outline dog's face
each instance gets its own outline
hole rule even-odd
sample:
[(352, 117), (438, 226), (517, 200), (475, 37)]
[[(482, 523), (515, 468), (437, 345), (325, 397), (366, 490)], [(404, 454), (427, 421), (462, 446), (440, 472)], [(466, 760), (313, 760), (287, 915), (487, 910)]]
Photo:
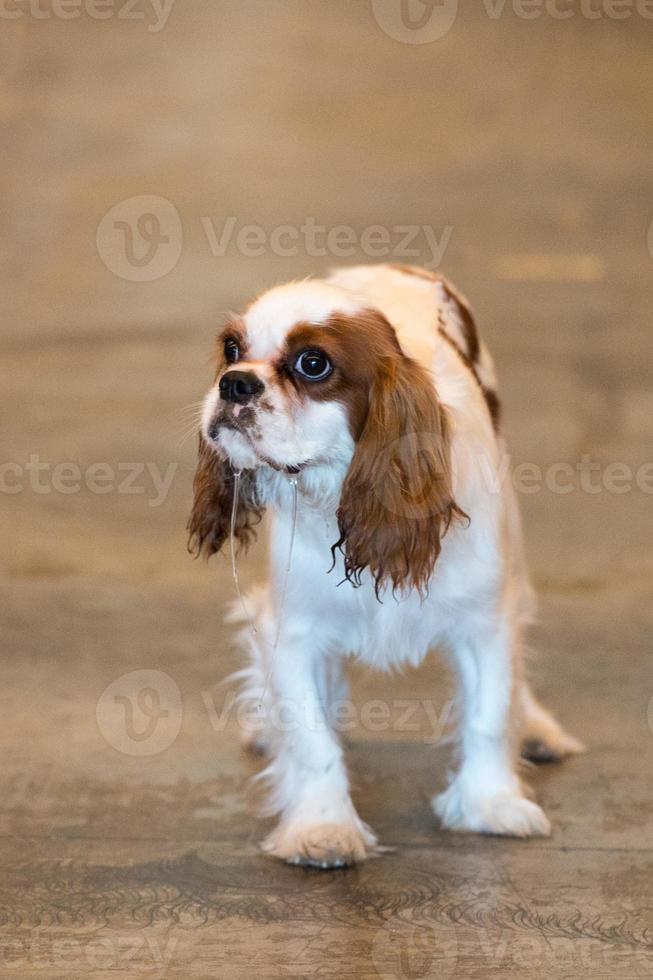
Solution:
[(357, 583), (364, 569), (369, 568), (377, 589), (388, 580), (395, 587), (412, 586), (425, 589), (440, 549), (440, 537), (457, 511), (451, 489), (447, 420), (427, 372), (402, 352), (394, 329), (381, 313), (360, 303), (354, 295), (322, 282), (306, 282), (279, 287), (261, 296), (243, 315), (228, 322), (218, 341), (218, 367), (214, 384), (205, 399), (200, 441), (200, 461), (195, 481), (195, 503), (190, 523), (191, 538), (198, 549), (212, 553), (220, 548), (228, 532), (235, 470), (243, 473), (244, 487), (235, 530), (238, 538), (246, 542), (261, 508), (259, 473), (274, 471), (290, 474), (340, 473), (338, 522), (346, 576)]
[(253, 304), (242, 317), (232, 318), (218, 337), (218, 365), (215, 383), (205, 399), (202, 429), (203, 438), (239, 470), (269, 466), (284, 473), (296, 473), (308, 467), (350, 459), (367, 407), (370, 382), (369, 330), (358, 323), (356, 303), (339, 290), (313, 283), (275, 289)]

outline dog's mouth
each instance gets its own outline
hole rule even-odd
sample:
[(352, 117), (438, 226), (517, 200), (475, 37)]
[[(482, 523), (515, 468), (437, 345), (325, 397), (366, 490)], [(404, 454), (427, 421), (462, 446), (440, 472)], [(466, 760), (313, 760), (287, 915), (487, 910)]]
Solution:
[(244, 435), (248, 436), (248, 428), (253, 426), (255, 419), (254, 410), (250, 407), (246, 406), (234, 405), (231, 411), (223, 411), (215, 421), (212, 427), (217, 432), (220, 428), (224, 428), (240, 432)]
[(209, 439), (218, 448), (218, 439), (220, 430), (228, 430), (232, 432), (236, 432), (245, 439), (248, 445), (263, 465), (267, 466), (276, 471), (291, 476), (299, 475), (303, 470), (313, 462), (310, 458), (296, 463), (285, 463), (273, 460), (262, 451), (255, 438), (254, 413), (252, 409), (246, 406), (242, 407), (238, 406), (241, 410), (237, 413), (233, 412), (222, 412), (214, 421), (209, 429)]
[(262, 454), (253, 445), (255, 451), (262, 462), (276, 471), (283, 473), (289, 476), (295, 476), (300, 474), (306, 467), (310, 465), (311, 460), (306, 460), (296, 464), (284, 464), (274, 461)]

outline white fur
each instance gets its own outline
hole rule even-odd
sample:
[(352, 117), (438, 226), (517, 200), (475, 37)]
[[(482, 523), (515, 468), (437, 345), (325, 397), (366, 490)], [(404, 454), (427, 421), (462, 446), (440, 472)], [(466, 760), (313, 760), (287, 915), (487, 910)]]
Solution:
[(245, 318), (247, 324), (252, 358), (259, 360), (270, 356), (282, 343), (286, 335), (292, 327), (301, 322), (322, 323), (332, 313), (354, 314), (360, 307), (360, 302), (350, 293), (346, 293), (323, 281), (306, 280), (278, 286), (268, 291), (252, 303), (246, 312)]
[[(413, 593), (395, 598), (387, 588), (378, 602), (369, 575), (357, 590), (346, 581), (340, 555), (331, 573), (331, 547), (338, 538), (336, 515), (340, 491), (354, 448), (342, 406), (333, 403), (285, 404), (278, 392), (269, 392), (274, 411), (258, 414), (260, 434), (250, 443), (233, 431), (220, 436), (220, 446), (237, 468), (259, 466), (259, 487), (271, 512), (269, 583), (251, 604), (258, 628), (255, 637), (246, 626), (242, 633), (250, 654), (245, 695), (260, 704), (260, 719), (247, 736), (266, 745), (271, 760), (263, 776), (269, 785), (268, 812), (280, 814), (280, 824), (264, 845), (265, 850), (285, 860), (334, 866), (362, 859), (377, 846), (372, 832), (360, 820), (351, 801), (342, 748), (330, 722), (330, 705), (342, 691), (341, 660), (346, 653), (369, 665), (388, 670), (404, 664), (419, 664), (431, 648), (439, 647), (451, 658), (460, 682), (460, 761), (457, 773), (432, 807), (449, 829), (525, 836), (549, 833), (549, 822), (538, 805), (525, 797), (517, 772), (520, 739), (527, 736), (544, 740), (561, 755), (581, 748), (533, 698), (522, 675), (523, 632), (532, 604), (522, 556), (518, 512), (508, 480), (498, 486), (503, 443), (495, 434), (479, 385), (454, 349), (437, 332), (438, 309), (453, 337), (462, 341), (457, 313), (439, 284), (383, 266), (343, 269), (326, 282), (305, 282), (277, 288), (256, 301), (244, 315), (251, 357), (261, 372), (298, 319), (323, 323), (332, 312), (354, 312), (364, 306), (377, 306), (394, 326), (403, 348), (431, 371), (439, 399), (447, 407), (453, 426), (452, 450), (457, 504), (472, 518), (469, 527), (453, 525), (445, 537), (426, 600)], [(287, 476), (262, 462), (265, 458), (281, 466), (313, 460), (297, 477), (299, 495), (295, 539), (277, 650), (273, 649), (281, 604), (291, 532), (292, 492)], [(282, 725), (274, 714), (274, 707), (297, 706), (293, 726)], [(484, 383), (494, 383), (494, 368), (485, 348), (481, 357)], [(206, 397), (204, 436), (218, 398), (216, 388)]]

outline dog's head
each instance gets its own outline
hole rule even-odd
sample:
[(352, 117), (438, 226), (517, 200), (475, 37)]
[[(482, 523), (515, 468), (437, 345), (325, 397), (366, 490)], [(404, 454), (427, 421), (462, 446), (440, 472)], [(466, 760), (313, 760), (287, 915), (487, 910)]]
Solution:
[(193, 547), (210, 554), (220, 549), (229, 531), (235, 470), (242, 473), (242, 491), (234, 528), (240, 543), (247, 543), (262, 506), (260, 473), (298, 474), (299, 484), (335, 483), (340, 538), (333, 546), (343, 551), (346, 577), (357, 584), (367, 568), (377, 590), (388, 582), (394, 588), (425, 589), (440, 551), (440, 539), (454, 516), (461, 513), (453, 500), (448, 420), (428, 373), (402, 351), (394, 328), (379, 311), (363, 304), (354, 294), (322, 282), (306, 282), (277, 287), (256, 300), (243, 315), (228, 322), (218, 338), (218, 363), (215, 382), (205, 399), (200, 438), (200, 458), (195, 480), (195, 501), (189, 525)]

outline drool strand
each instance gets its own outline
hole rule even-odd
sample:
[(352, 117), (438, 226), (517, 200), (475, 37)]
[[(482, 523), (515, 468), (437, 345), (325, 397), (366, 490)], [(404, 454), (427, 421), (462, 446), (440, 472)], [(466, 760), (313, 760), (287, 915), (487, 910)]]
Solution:
[[(253, 636), (258, 637), (259, 633), (255, 623), (249, 611), (240, 585), (236, 555), (236, 528), (237, 512), (240, 495), (241, 471), (234, 471), (234, 479), (230, 526), (230, 551), (232, 575), (238, 599), (244, 615)], [(294, 477), (289, 480), (289, 484), (292, 490), (292, 507), (291, 526), (289, 544), (278, 608), (277, 626), (274, 641), (271, 647), (273, 654), (278, 647), (281, 634), (283, 617), (287, 595), (295, 537), (298, 506), (298, 479)]]
[(240, 586), (237, 566), (235, 536), (237, 512), (240, 494), (240, 489), (241, 471), (234, 471), (234, 478), (232, 504), (230, 526), (230, 548), (232, 575), (237, 595), (245, 618), (253, 636), (257, 636), (258, 632), (255, 623), (250, 615)]

